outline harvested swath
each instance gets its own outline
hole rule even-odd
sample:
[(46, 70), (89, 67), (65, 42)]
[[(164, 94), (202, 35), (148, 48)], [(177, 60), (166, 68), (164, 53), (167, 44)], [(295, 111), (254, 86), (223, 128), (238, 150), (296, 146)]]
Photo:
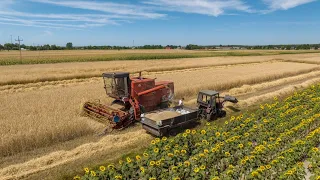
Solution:
[(106, 152), (113, 153), (113, 156), (120, 156), (124, 150), (128, 147), (133, 146), (143, 146), (146, 144), (142, 142), (150, 140), (151, 136), (147, 134), (144, 130), (139, 130), (135, 132), (130, 132), (125, 134), (104, 136), (101, 140), (97, 142), (84, 144), (76, 148), (69, 151), (60, 151), (54, 152), (44, 156), (19, 164), (11, 165), (7, 167), (0, 170), (0, 175), (1, 179), (19, 179), (28, 175), (36, 173), (61, 165), (83, 158), (90, 158), (91, 156)]
[(159, 121), (172, 118), (176, 117), (180, 115), (181, 115), (181, 114), (175, 111), (159, 111), (161, 112), (157, 112), (146, 114), (145, 116), (150, 119), (155, 121)]
[(263, 63), (251, 65), (247, 65), (235, 66), (219, 68), (212, 68), (196, 70), (191, 70), (180, 72), (175, 72), (155, 75), (149, 77), (155, 77), (159, 80), (170, 80), (175, 82), (175, 88), (179, 90), (175, 94), (176, 98), (193, 96), (197, 94), (199, 90), (204, 89), (225, 90), (241, 86), (245, 84), (254, 84), (277, 79), (281, 78), (309, 72), (316, 70), (319, 70), (319, 66), (314, 64), (289, 63), (287, 62), (276, 62), (272, 63)]
[(287, 95), (294, 92), (298, 89), (301, 89), (306, 88), (310, 86), (319, 82), (320, 82), (320, 78), (315, 78), (311, 79), (302, 83), (294, 85), (291, 85), (280, 90), (268, 93), (262, 95), (249, 98), (243, 101), (239, 102), (239, 106), (243, 107), (247, 107), (272, 98), (274, 97), (283, 96)]
[(204, 58), (182, 59), (170, 59), (154, 61), (141, 60), (133, 61), (123, 61), (101, 62), (66, 63), (60, 64), (46, 64), (26, 65), (4, 66), (0, 66), (0, 85), (15, 84), (19, 84), (61, 80), (70, 79), (80, 79), (94, 77), (100, 77), (103, 72), (123, 71), (134, 72), (144, 71), (151, 72), (155, 72), (179, 70), (194, 68), (215, 66), (228, 65), (243, 64), (264, 62), (274, 60), (301, 60), (309, 58), (312, 58), (320, 60), (319, 54), (293, 54), (289, 55), (256, 56), (248, 57), (224, 57)]
[(320, 75), (320, 71), (314, 71), (309, 73), (308, 73), (290, 77), (284, 78), (277, 80), (269, 82), (261, 83), (262, 84), (247, 85), (247, 84), (242, 86), (238, 88), (234, 88), (228, 91), (228, 94), (237, 95), (239, 95), (249, 93), (256, 92), (260, 90), (272, 87), (290, 83), (298, 81), (312, 78), (317, 77)]
[[(254, 63), (269, 61), (273, 59), (273, 56), (268, 56), (264, 57), (257, 57), (253, 58), (249, 57), (236, 57), (232, 58), (228, 57), (206, 58), (184, 59), (180, 59), (178, 60), (174, 59), (154, 61), (141, 60), (137, 61), (123, 61), (101, 62), (72, 63), (56, 64), (46, 64), (28, 65), (26, 70), (26, 65), (4, 66), (0, 66), (0, 85), (21, 84), (48, 81), (53, 81), (69, 79), (80, 79), (94, 77), (101, 77), (102, 72), (127, 71), (131, 73), (142, 71), (144, 72), (157, 72), (175, 70), (180, 70), (200, 67), (204, 67), (239, 64)], [(198, 62), (201, 61), (201, 64)]]

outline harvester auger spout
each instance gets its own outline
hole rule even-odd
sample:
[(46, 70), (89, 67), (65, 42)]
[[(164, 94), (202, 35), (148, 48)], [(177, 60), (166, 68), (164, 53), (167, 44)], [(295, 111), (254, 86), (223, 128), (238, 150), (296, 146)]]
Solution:
[(238, 103), (238, 102), (237, 98), (236, 98), (232, 96), (227, 95), (223, 97), (224, 99), (223, 103), (224, 102), (228, 102), (226, 101), (233, 103)]

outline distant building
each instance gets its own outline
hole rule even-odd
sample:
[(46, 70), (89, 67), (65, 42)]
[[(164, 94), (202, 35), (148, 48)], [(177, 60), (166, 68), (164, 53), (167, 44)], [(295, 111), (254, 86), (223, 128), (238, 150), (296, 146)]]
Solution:
[(231, 50), (232, 48), (233, 47), (223, 46), (219, 46), (215, 47), (216, 49), (221, 50)]

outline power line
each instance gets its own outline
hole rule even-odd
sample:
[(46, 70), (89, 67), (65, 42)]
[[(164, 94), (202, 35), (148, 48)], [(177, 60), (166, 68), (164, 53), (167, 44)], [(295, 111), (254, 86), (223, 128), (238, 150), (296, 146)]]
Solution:
[(18, 36), (18, 40), (14, 40), (18, 42), (20, 53), (20, 61), (22, 61), (22, 54), (20, 46), (20, 42), (24, 40), (19, 38), (21, 37)]

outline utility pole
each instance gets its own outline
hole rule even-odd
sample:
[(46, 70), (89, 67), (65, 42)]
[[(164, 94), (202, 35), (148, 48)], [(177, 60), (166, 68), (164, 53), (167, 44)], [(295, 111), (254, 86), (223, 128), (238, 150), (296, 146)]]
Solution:
[(18, 40), (14, 40), (17, 41), (19, 43), (18, 46), (19, 44), (20, 56), (20, 61), (22, 61), (22, 54), (21, 50), (20, 45), (20, 42), (24, 40), (19, 38), (21, 37), (18, 36)]
[(12, 35), (10, 35), (11, 37), (11, 44), (13, 44), (12, 39)]

